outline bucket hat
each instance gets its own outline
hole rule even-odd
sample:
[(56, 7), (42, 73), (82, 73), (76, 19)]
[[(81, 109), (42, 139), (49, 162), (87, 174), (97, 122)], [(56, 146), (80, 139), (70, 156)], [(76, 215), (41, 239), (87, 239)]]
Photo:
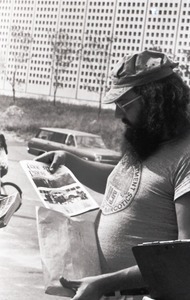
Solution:
[(173, 69), (178, 66), (178, 62), (172, 61), (165, 53), (154, 51), (146, 50), (138, 54), (128, 55), (124, 56), (116, 65), (112, 71), (111, 75), (112, 81), (112, 85), (110, 89), (103, 99), (103, 103), (111, 103), (117, 100), (123, 95), (129, 91), (134, 87), (143, 85), (166, 77), (170, 75), (174, 72)]

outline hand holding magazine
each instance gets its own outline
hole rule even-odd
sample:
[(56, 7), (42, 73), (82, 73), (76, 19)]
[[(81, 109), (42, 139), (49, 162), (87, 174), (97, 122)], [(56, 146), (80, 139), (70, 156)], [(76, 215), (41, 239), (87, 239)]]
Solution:
[(52, 209), (63, 213), (69, 216), (73, 216), (78, 215), (91, 210), (98, 209), (99, 207), (96, 201), (92, 198), (90, 194), (67, 167), (63, 165), (59, 167), (57, 171), (53, 174), (49, 172), (49, 166), (42, 162), (30, 160), (25, 160), (20, 162), (22, 166), (33, 186), (43, 203), (46, 208)]

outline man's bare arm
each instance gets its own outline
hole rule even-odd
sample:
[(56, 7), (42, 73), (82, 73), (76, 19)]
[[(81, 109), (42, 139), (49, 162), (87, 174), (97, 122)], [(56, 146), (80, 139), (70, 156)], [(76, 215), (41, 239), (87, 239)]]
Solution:
[(176, 213), (178, 228), (178, 239), (190, 239), (190, 192), (183, 195), (178, 199), (175, 201)]
[(94, 162), (86, 161), (70, 153), (63, 151), (50, 151), (34, 159), (40, 161), (50, 164), (50, 171), (53, 172), (62, 164), (66, 165), (74, 174), (81, 183), (94, 190), (100, 193), (104, 193), (106, 185), (107, 179), (114, 167), (113, 165), (103, 164)]

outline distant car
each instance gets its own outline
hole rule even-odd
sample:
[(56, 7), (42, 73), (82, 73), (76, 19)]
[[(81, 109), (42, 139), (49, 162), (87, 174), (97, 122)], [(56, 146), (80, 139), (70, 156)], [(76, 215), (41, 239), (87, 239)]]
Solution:
[(64, 150), (68, 152), (72, 153), (86, 160), (98, 162), (103, 163), (113, 164), (117, 164), (122, 155), (118, 152), (113, 150), (107, 149), (101, 137), (101, 136), (85, 132), (67, 129), (59, 128), (53, 128), (41, 127), (35, 137), (31, 139), (28, 143), (28, 147), (27, 149), (29, 153), (35, 155), (39, 155), (48, 151), (57, 150)]

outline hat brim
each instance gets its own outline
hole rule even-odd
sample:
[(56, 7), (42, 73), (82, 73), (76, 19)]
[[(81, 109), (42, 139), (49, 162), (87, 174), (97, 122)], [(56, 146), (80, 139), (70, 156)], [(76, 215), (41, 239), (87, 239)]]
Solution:
[(118, 100), (120, 97), (133, 88), (133, 86), (127, 86), (125, 87), (118, 88), (110, 87), (112, 88), (108, 91), (103, 99), (103, 103), (108, 104), (112, 103)]

